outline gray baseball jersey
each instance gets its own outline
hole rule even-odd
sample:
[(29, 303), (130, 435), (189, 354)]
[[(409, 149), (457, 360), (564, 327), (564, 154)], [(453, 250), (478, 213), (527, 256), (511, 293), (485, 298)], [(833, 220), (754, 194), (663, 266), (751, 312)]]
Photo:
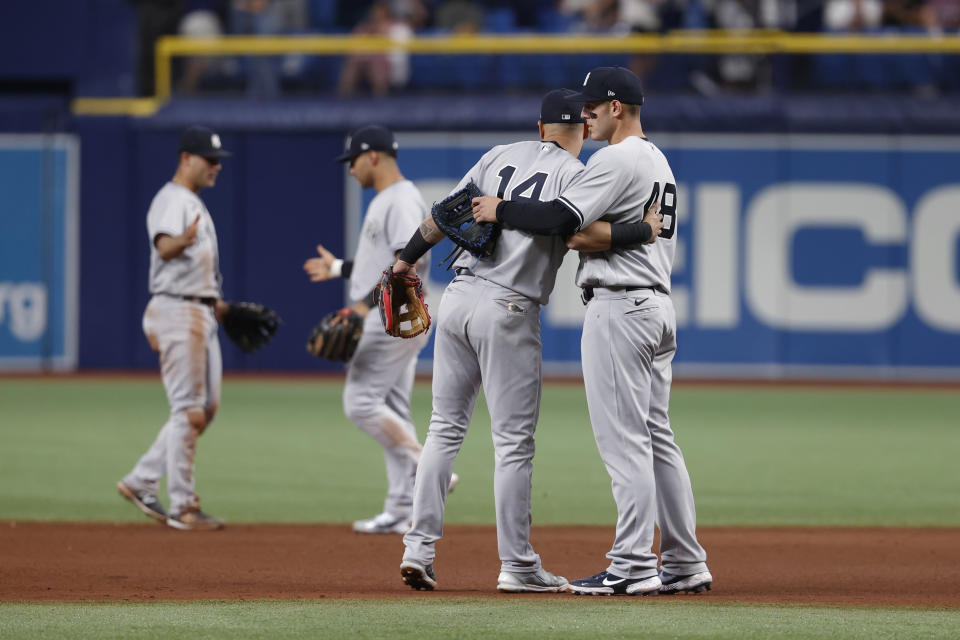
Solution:
[(384, 270), (394, 264), (396, 252), (403, 248), (424, 218), (428, 210), (419, 191), (410, 180), (402, 180), (391, 185), (379, 192), (370, 203), (361, 230), (350, 279), (349, 297), (354, 301), (363, 300), (377, 284)]
[[(219, 268), (219, 253), (215, 227), (211, 216), (199, 196), (189, 189), (169, 181), (158, 192), (152, 202), (147, 215), (147, 228), (150, 245), (150, 263), (149, 292), (204, 297), (221, 297), (222, 277)], [(181, 234), (200, 215), (196, 239), (193, 245), (186, 247), (179, 257), (169, 260), (162, 260), (153, 241), (160, 233), (174, 237)]]
[[(441, 537), (447, 488), (457, 454), (465, 436), (482, 382), (490, 416), (495, 452), (494, 487), (498, 543), (502, 572), (533, 573), (541, 569), (541, 559), (530, 544), (532, 463), (542, 381), (539, 306), (549, 298), (565, 248), (562, 238), (539, 237), (513, 230), (503, 230), (492, 258), (476, 261), (461, 257), (460, 266), (470, 266), (470, 272), (461, 271), (445, 289), (436, 318), (433, 387), (433, 412), (416, 479), (412, 527), (405, 537), (404, 560), (431, 565), (435, 556), (435, 542)], [(463, 179), (461, 186), (472, 178), (483, 192), (510, 198), (554, 199), (582, 168), (580, 161), (553, 143), (523, 142), (491, 149)]]
[[(553, 142), (528, 141), (495, 147), (486, 153), (463, 178), (454, 191), (461, 189), (472, 180), (476, 183), (482, 193), (510, 200), (528, 199), (548, 201), (568, 187), (583, 169), (583, 163)], [(523, 295), (542, 304), (546, 304), (554, 287), (556, 275), (567, 249), (563, 237), (536, 235), (512, 229), (503, 229), (492, 256), (477, 260), (468, 253), (463, 253), (454, 266), (468, 267), (479, 277), (489, 280)], [(536, 171), (522, 171), (528, 167), (535, 167)]]
[(577, 284), (594, 287), (582, 330), (581, 356), (589, 411), (597, 446), (612, 481), (612, 490), (618, 513), (616, 535), (607, 572), (629, 580), (658, 576), (657, 555), (652, 551), (655, 521), (660, 525), (662, 569), (674, 575), (685, 576), (707, 571), (705, 552), (697, 540), (694, 498), (682, 452), (675, 442), (668, 415), (673, 359), (676, 349), (676, 313), (669, 294), (672, 263), (676, 245), (676, 188), (673, 174), (663, 154), (651, 142), (635, 136), (597, 151), (590, 159), (585, 170), (559, 199), (587, 225), (594, 221), (627, 222), (641, 221), (646, 209), (659, 198), (665, 228), (655, 243), (581, 255)]
[(604, 252), (582, 254), (576, 280), (578, 285), (625, 286), (652, 286), (670, 292), (670, 279), (676, 246), (676, 185), (672, 170), (662, 152), (649, 140), (632, 136), (619, 143), (599, 149), (589, 159), (586, 168), (559, 198), (579, 219), (583, 228), (597, 220), (616, 222), (640, 222), (646, 210), (655, 200), (661, 203), (660, 213), (664, 215), (664, 229), (655, 244), (636, 247), (617, 248)]

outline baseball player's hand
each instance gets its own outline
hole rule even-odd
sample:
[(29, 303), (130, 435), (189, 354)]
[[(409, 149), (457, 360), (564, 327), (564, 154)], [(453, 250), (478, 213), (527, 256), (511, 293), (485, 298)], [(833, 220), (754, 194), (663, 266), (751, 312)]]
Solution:
[(473, 217), (478, 222), (486, 222), (497, 223), (496, 213), (497, 207), (502, 200), (498, 198), (490, 196), (480, 196), (472, 200)]
[(229, 309), (229, 303), (228, 303), (221, 299), (218, 299), (215, 304), (214, 310), (217, 321), (222, 323), (223, 319), (227, 313)]
[(321, 245), (317, 245), (317, 252), (320, 256), (306, 260), (303, 266), (304, 271), (308, 274), (311, 282), (318, 282), (331, 279), (331, 268), (336, 258), (335, 256)]
[(417, 275), (416, 269), (416, 265), (411, 265), (407, 263), (400, 260), (397, 260), (393, 266), (393, 272), (397, 274), (404, 274), (408, 273), (411, 275)]
[(659, 202), (654, 202), (647, 210), (643, 219), (643, 221), (650, 225), (653, 232), (651, 237), (645, 244), (653, 244), (663, 229), (663, 216), (659, 212), (660, 206)]
[(195, 243), (198, 231), (198, 227), (201, 216), (202, 215), (198, 214), (194, 221), (186, 229), (182, 235), (182, 238), (184, 247), (191, 246)]
[(566, 246), (570, 249), (586, 253), (604, 251), (610, 249), (611, 245), (611, 223), (604, 221), (596, 221), (569, 237), (566, 242)]

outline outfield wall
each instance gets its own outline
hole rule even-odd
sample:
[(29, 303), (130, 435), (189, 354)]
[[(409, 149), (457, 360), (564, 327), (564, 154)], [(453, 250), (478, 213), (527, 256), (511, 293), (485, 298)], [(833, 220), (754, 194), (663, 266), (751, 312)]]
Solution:
[[(676, 369), (680, 375), (785, 377), (960, 378), (960, 137), (689, 134), (673, 133), (652, 136), (666, 153), (678, 178), (680, 239), (673, 281), (681, 337)], [(227, 297), (260, 301), (275, 307), (286, 320), (273, 346), (249, 357), (228, 346), (224, 349), (228, 369), (331, 370), (337, 367), (306, 356), (302, 347), (310, 327), (323, 313), (342, 303), (343, 287), (336, 283), (310, 285), (299, 268), (320, 241), (340, 255), (353, 249), (363, 207), (370, 200), (332, 159), (344, 143), (337, 133), (220, 127), (225, 147), (234, 151), (215, 188), (203, 194), (217, 222)], [(89, 118), (78, 123), (80, 188), (78, 362), (80, 368), (150, 368), (156, 363), (140, 332), (140, 315), (147, 299), (147, 241), (143, 218), (153, 194), (172, 173), (176, 157), (176, 129), (126, 120)], [(469, 134), (400, 133), (401, 168), (421, 187), (428, 202), (440, 198), (489, 146), (523, 138), (514, 133)], [(570, 255), (543, 319), (543, 341), (548, 373), (577, 373), (582, 306), (572, 283), (576, 260)], [(8, 297), (0, 308), (0, 358), (17, 346), (10, 322), (17, 311)], [(451, 274), (434, 267), (428, 282), (434, 307)], [(9, 282), (10, 254), (0, 256), (0, 283)], [(3, 213), (3, 236), (17, 229)], [(445, 255), (444, 245), (435, 250), (434, 264)], [(30, 209), (9, 215), (35, 215)]]

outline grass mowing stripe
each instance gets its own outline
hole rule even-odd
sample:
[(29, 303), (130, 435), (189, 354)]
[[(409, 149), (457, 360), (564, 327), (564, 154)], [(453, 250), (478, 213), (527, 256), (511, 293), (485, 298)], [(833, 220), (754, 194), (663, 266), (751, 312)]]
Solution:
[[(952, 421), (960, 412), (960, 393), (901, 390), (708, 387), (679, 387), (674, 390), (671, 417), (692, 476), (700, 525), (960, 526), (955, 496), (960, 494), (960, 475), (954, 472), (953, 452), (960, 450), (960, 431)], [(227, 379), (220, 414), (198, 444), (197, 485), (206, 509), (232, 522), (347, 522), (372, 515), (381, 508), (386, 485), (381, 448), (349, 423), (342, 413), (340, 381)], [(0, 519), (142, 521), (143, 517), (115, 495), (114, 486), (153, 440), (168, 414), (160, 380), (4, 380), (0, 380), (0, 487)], [(616, 516), (608, 477), (595, 447), (581, 385), (546, 385), (544, 392), (534, 465), (533, 511), (536, 524), (613, 524)], [(463, 480), (447, 506), (448, 523), (493, 523), (493, 453), (487, 412), (481, 399), (455, 467)], [(430, 412), (430, 387), (422, 383), (415, 388), (412, 410), (422, 439)]]
[(414, 597), (386, 601), (366, 600), (276, 602), (115, 604), (89, 603), (47, 604), (0, 604), (0, 637), (7, 638), (155, 638), (184, 637), (223, 638), (298, 638), (302, 637), (357, 638), (461, 638), (467, 640), (497, 638), (702, 638), (706, 639), (795, 638), (955, 638), (960, 631), (960, 612), (953, 610), (854, 609), (761, 605), (735, 605), (698, 601), (607, 598), (575, 598), (546, 601), (524, 596), (499, 599), (440, 599), (418, 600)]

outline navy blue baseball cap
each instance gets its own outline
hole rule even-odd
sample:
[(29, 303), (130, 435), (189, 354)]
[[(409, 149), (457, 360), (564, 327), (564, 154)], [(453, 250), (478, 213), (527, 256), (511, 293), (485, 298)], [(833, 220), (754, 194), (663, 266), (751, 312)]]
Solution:
[(229, 157), (231, 153), (223, 149), (219, 136), (211, 130), (204, 127), (196, 126), (192, 126), (184, 131), (181, 135), (178, 150), (178, 152), (186, 152), (207, 158), (212, 158)]
[(572, 101), (568, 100), (578, 92), (564, 88), (551, 91), (544, 96), (542, 100), (540, 114), (540, 121), (544, 124), (558, 123), (563, 124), (573, 124), (586, 122), (581, 116), (583, 101)]
[(397, 156), (398, 148), (393, 132), (385, 127), (377, 125), (367, 125), (352, 132), (347, 139), (344, 153), (336, 158), (336, 162), (347, 162), (368, 151), (384, 151), (395, 157)]
[(643, 105), (643, 94), (640, 79), (628, 69), (621, 67), (598, 67), (587, 73), (580, 91), (570, 98), (584, 102), (618, 100), (624, 104)]

